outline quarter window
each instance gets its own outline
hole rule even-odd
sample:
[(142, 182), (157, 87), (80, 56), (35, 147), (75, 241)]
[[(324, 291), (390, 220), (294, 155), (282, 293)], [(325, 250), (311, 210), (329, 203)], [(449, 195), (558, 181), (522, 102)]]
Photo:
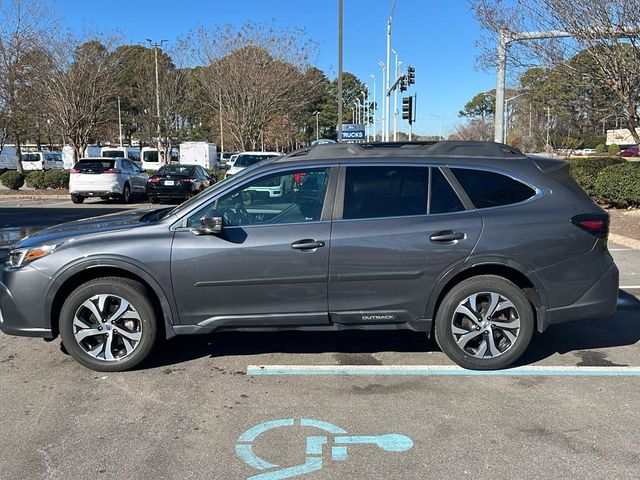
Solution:
[(200, 225), (200, 219), (210, 210), (217, 210), (222, 214), (225, 226), (268, 225), (291, 223), (302, 223), (320, 220), (330, 172), (330, 168), (321, 168), (281, 172), (263, 176), (253, 180), (228, 193), (190, 217), (187, 223), (188, 227), (196, 227)]
[(357, 219), (422, 215), (427, 214), (427, 199), (428, 167), (368, 166), (366, 167), (347, 167), (346, 171), (343, 219)]
[(465, 210), (464, 206), (444, 175), (442, 173), (439, 168), (432, 167), (431, 190), (431, 201), (429, 213), (433, 214), (452, 213)]
[(476, 208), (484, 208), (514, 204), (521, 202), (535, 195), (535, 191), (526, 185), (505, 175), (489, 171), (470, 169), (455, 168), (451, 170), (456, 178), (472, 201)]

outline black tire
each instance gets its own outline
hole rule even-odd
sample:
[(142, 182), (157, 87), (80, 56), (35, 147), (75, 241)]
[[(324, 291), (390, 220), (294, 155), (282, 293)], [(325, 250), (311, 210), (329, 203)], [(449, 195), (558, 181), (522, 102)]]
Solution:
[(120, 198), (122, 202), (123, 203), (127, 204), (131, 202), (131, 191), (130, 186), (127, 182), (123, 187), (123, 191), (120, 197)]
[(74, 204), (82, 204), (84, 201), (85, 197), (76, 195), (71, 195), (71, 199)]
[[(110, 372), (125, 371), (133, 368), (148, 358), (159, 338), (159, 329), (153, 306), (149, 300), (146, 288), (138, 282), (130, 279), (119, 277), (102, 277), (87, 282), (75, 289), (67, 298), (60, 312), (59, 328), (62, 341), (70, 355), (80, 364), (92, 370)], [(85, 347), (81, 346), (75, 336), (74, 318), (84, 302), (95, 296), (103, 294), (115, 295), (127, 301), (136, 310), (140, 320), (140, 327), (141, 335), (139, 341), (128, 355), (111, 360), (96, 358), (85, 351)], [(112, 328), (112, 343), (116, 343), (117, 333), (108, 320), (101, 324), (94, 318), (97, 325), (104, 325), (105, 331)], [(102, 341), (107, 339), (99, 335), (90, 337)], [(106, 312), (105, 317), (110, 313)]]
[[(524, 353), (530, 342), (534, 331), (535, 317), (531, 304), (522, 290), (510, 281), (502, 277), (491, 275), (480, 275), (463, 281), (453, 287), (443, 299), (436, 314), (435, 323), (435, 337), (439, 346), (448, 357), (463, 368), (475, 370), (489, 370), (502, 369), (511, 365)], [(480, 294), (484, 292), (494, 292), (511, 301), (519, 316), (520, 326), (514, 341), (504, 340), (508, 346), (501, 354), (490, 357), (478, 358), (462, 348), (457, 343), (453, 333), (453, 319), (457, 308), (466, 299), (474, 294)], [(476, 341), (480, 341), (488, 335), (494, 335), (486, 331), (485, 337), (478, 336)], [(500, 339), (501, 334), (499, 330), (496, 334)], [(479, 328), (473, 328), (470, 330), (482, 330)], [(511, 329), (509, 333), (515, 333)]]
[(148, 197), (151, 203), (156, 204), (158, 204), (160, 201), (161, 200), (157, 197)]

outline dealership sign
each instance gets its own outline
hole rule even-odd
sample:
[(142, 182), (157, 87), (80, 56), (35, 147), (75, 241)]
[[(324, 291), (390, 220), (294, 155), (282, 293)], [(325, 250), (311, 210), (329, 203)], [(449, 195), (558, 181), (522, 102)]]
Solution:
[(365, 140), (365, 126), (362, 124), (342, 124), (342, 140)]

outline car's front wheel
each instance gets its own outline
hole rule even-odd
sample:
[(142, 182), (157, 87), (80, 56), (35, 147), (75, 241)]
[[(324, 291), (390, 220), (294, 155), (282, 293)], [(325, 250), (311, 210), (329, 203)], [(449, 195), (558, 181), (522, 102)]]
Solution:
[(92, 280), (80, 286), (71, 293), (61, 309), (59, 326), (63, 344), (72, 357), (87, 368), (99, 371), (123, 371), (133, 368), (149, 356), (158, 337), (158, 325), (153, 308), (144, 286), (138, 282), (126, 278), (114, 277), (105, 277)]
[(71, 195), (71, 199), (74, 204), (81, 204), (83, 203), (85, 198), (83, 196), (75, 195)]
[(482, 370), (491, 370), (505, 368), (512, 364), (523, 354), (530, 342), (534, 328), (534, 314), (531, 304), (522, 290), (510, 281), (502, 277), (491, 275), (480, 275), (463, 281), (452, 288), (444, 298), (437, 311), (435, 322), (435, 334), (437, 342), (446, 355), (463, 368)]

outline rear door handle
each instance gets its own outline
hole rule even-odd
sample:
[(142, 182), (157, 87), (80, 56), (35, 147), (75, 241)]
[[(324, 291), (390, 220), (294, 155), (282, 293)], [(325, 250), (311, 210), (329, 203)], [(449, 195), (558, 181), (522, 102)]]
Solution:
[(325, 246), (325, 241), (317, 241), (313, 239), (303, 239), (292, 243), (291, 246), (292, 249), (303, 250), (313, 250)]
[(456, 232), (449, 230), (437, 232), (431, 235), (430, 238), (431, 242), (444, 243), (454, 242), (465, 238), (465, 234), (460, 232)]

